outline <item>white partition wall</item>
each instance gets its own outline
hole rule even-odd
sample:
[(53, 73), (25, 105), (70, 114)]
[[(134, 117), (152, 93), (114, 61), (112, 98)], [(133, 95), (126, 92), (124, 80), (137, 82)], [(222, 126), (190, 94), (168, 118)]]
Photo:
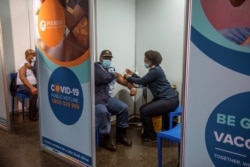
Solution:
[(11, 18), (13, 42), (13, 49), (14, 63), (14, 67), (17, 67), (18, 67), (20, 62), (22, 62), (25, 57), (24, 53), (26, 49), (35, 49), (34, 29), (33, 27), (34, 23), (33, 21), (35, 9), (33, 12), (33, 6), (32, 4), (33, 0), (11, 0), (9, 1), (10, 5), (10, 11), (11, 15), (9, 17)]
[[(13, 44), (12, 27), (10, 15), (11, 15), (10, 10), (10, 2), (8, 1), (0, 1), (0, 11), (2, 34), (1, 33), (2, 38), (1, 59), (3, 65), (1, 66), (1, 70), (5, 71), (4, 72), (0, 74), (2, 78), (0, 79), (3, 85), (4, 81), (7, 86), (7, 87), (2, 88), (2, 92), (5, 91), (7, 92), (3, 94), (1, 94), (3, 100), (0, 100), (2, 101), (4, 106), (2, 112), (4, 112), (7, 117), (9, 113), (11, 108), (11, 96), (8, 88), (8, 83), (10, 83), (10, 78), (9, 74), (14, 71), (15, 67), (15, 62), (13, 52)], [(9, 123), (10, 122), (6, 123), (9, 124)]]
[(8, 114), (7, 110), (8, 106), (7, 99), (8, 95), (7, 97), (8, 90), (6, 78), (6, 74), (4, 62), (4, 54), (3, 41), (1, 21), (1, 17), (0, 20), (0, 93), (0, 107), (1, 105), (0, 114), (0, 128), (5, 129), (3, 130), (8, 130), (10, 128), (9, 125)]

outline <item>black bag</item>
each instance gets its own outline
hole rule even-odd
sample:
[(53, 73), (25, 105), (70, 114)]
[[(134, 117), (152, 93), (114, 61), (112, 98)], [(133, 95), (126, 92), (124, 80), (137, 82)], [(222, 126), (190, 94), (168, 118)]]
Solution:
[(17, 86), (16, 81), (17, 77), (17, 73), (14, 73), (12, 74), (11, 75), (10, 90), (12, 96), (14, 96), (16, 94), (17, 90)]

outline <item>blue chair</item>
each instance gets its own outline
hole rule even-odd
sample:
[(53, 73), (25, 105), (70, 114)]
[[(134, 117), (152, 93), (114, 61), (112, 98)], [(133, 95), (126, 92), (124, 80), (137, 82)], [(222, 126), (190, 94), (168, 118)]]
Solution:
[(168, 114), (169, 118), (169, 129), (171, 129), (173, 124), (172, 125), (173, 122), (173, 118), (177, 116), (180, 116), (182, 113), (182, 107), (180, 103), (179, 106), (173, 111)]
[(162, 167), (162, 139), (165, 139), (169, 141), (176, 142), (178, 143), (178, 160), (180, 156), (179, 154), (180, 154), (181, 132), (182, 126), (183, 125), (179, 124), (178, 125), (171, 129), (164, 131), (158, 132), (157, 135), (157, 141), (158, 157), (158, 167)]
[[(12, 97), (12, 114), (14, 117), (14, 111), (15, 97), (19, 97), (21, 101), (22, 107), (22, 117), (24, 120), (24, 116), (25, 112), (24, 109), (25, 103), (25, 99), (29, 99), (29, 96), (26, 95), (21, 93), (17, 93), (13, 96)], [(12, 77), (13, 78), (18, 74), (14, 73), (11, 73), (10, 76), (12, 81)]]
[[(169, 120), (169, 128), (168, 129), (164, 129), (164, 127), (161, 129), (165, 130), (172, 129), (173, 123), (174, 116), (175, 117), (183, 115), (182, 114), (182, 106), (180, 103), (179, 106), (173, 111), (168, 114)], [(171, 144), (171, 141), (168, 142)]]

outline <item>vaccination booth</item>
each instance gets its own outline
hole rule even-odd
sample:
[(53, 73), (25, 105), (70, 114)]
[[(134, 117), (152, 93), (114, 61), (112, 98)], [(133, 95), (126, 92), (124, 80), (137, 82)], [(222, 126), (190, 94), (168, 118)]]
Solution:
[[(184, 167), (205, 166), (248, 166), (250, 162), (250, 133), (249, 102), (250, 90), (249, 83), (250, 67), (250, 20), (250, 1), (243, 1), (236, 3), (231, 0), (193, 0), (157, 0), (82, 0), (76, 1), (77, 11), (69, 2), (46, 0), (27, 0), (24, 5), (20, 0), (20, 6), (25, 12), (25, 23), (23, 29), (28, 30), (27, 34), (19, 34), (23, 37), (28, 36), (30, 41), (27, 46), (35, 48), (37, 56), (39, 81), (39, 100), (40, 120), (40, 149), (77, 166), (96, 166), (94, 91), (93, 63), (98, 60), (100, 52), (105, 49), (111, 50), (114, 57), (112, 64), (118, 72), (123, 73), (126, 68), (133, 69), (143, 76), (148, 71), (144, 67), (144, 53), (148, 50), (157, 50), (162, 54), (163, 58), (162, 66), (170, 82), (175, 85), (177, 90), (180, 94), (180, 101), (183, 107), (182, 125), (180, 165)], [(11, 24), (7, 21), (5, 11), (0, 9), (0, 16), (5, 18), (0, 27), (0, 78), (0, 86), (1, 96), (0, 127), (7, 131), (11, 128), (9, 124), (10, 104), (10, 96), (8, 92), (9, 73), (15, 70), (5, 66), (11, 62), (14, 67), (21, 58), (15, 58), (23, 47), (18, 45), (22, 41), (18, 37), (19, 33), (15, 27), (20, 24), (16, 18), (20, 13), (15, 13), (16, 9), (13, 0), (9, 4), (12, 20)], [(139, 88), (136, 97), (131, 97), (128, 90), (121, 86), (117, 86), (113, 95), (126, 102), (129, 107), (130, 118), (139, 117), (139, 108), (143, 102), (143, 90)], [(69, 19), (65, 11), (75, 15), (76, 20)], [(14, 42), (5, 40), (7, 35), (12, 33)], [(13, 33), (6, 29), (12, 24)], [(150, 100), (151, 96), (148, 91), (146, 100)], [(1, 6), (7, 3), (0, 1)], [(223, 6), (224, 11), (220, 12)]]

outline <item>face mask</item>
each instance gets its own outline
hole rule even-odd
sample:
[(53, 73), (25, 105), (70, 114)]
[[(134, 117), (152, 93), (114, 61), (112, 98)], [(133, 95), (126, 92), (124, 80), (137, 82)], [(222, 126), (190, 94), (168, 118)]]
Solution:
[(144, 64), (145, 68), (149, 68), (149, 64), (145, 63)]
[(106, 60), (104, 59), (102, 63), (103, 67), (107, 69), (111, 66), (111, 60)]
[(32, 60), (32, 62), (35, 62), (36, 61), (36, 57), (33, 57)]

